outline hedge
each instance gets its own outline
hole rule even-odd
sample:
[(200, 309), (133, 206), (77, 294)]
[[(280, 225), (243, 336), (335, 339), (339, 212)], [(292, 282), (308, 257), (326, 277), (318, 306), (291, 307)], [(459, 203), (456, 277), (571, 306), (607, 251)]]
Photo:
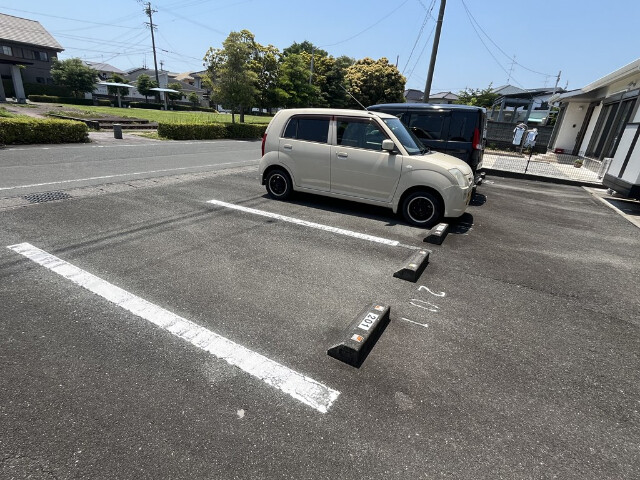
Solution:
[(41, 119), (22, 117), (16, 117), (12, 118), (0, 118), (0, 144), (42, 144), (65, 143), (73, 143), (86, 142), (88, 138), (88, 128), (86, 124), (81, 122), (65, 120)]
[(70, 97), (63, 97), (44, 95), (29, 95), (28, 99), (33, 102), (50, 103), (62, 103), (66, 104), (87, 105), (93, 105), (93, 100), (91, 99), (80, 98)]
[(72, 96), (72, 92), (68, 87), (59, 85), (54, 85), (34, 83), (24, 83), (24, 91), (27, 96), (32, 95), (42, 95), (53, 96), (68, 97)]
[(131, 108), (151, 109), (160, 110), (162, 109), (163, 105), (158, 103), (152, 103), (142, 102), (132, 101), (128, 103)]
[(262, 137), (266, 129), (267, 125), (250, 124), (212, 124), (180, 123), (170, 123), (160, 122), (158, 126), (158, 135), (167, 138), (174, 140), (201, 140), (222, 139), (226, 138), (233, 139), (258, 139)]

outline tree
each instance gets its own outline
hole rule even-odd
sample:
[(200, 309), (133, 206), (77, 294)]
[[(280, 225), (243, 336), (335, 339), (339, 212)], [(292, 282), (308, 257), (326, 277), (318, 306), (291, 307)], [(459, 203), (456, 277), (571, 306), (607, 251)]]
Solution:
[(320, 88), (309, 83), (310, 65), (310, 54), (305, 52), (298, 54), (290, 54), (285, 57), (280, 67), (280, 72), (277, 91), (279, 104), (288, 108), (305, 107), (315, 106), (318, 100), (320, 93)]
[[(349, 88), (349, 92), (365, 107), (371, 105), (382, 103), (404, 102), (404, 92), (406, 79), (395, 66), (389, 63), (388, 59), (383, 57), (376, 61), (370, 58), (359, 60), (346, 69), (345, 80)], [(361, 108), (356, 101), (350, 98), (349, 105), (355, 108)]]
[(150, 91), (153, 88), (157, 88), (158, 86), (155, 80), (152, 80), (150, 76), (145, 74), (142, 74), (138, 76), (136, 83), (136, 87), (138, 91), (141, 95), (145, 96), (145, 102), (148, 102), (148, 96), (155, 92)]
[(195, 92), (190, 92), (187, 98), (190, 103), (195, 107), (196, 107), (199, 105), (200, 101), (200, 99), (197, 93)]
[(350, 98), (344, 89), (346, 71), (356, 60), (346, 56), (342, 56), (334, 59), (330, 56), (331, 62), (330, 67), (326, 73), (324, 83), (321, 87), (321, 95), (328, 106), (332, 108), (346, 108), (349, 104)]
[(61, 61), (53, 57), (53, 64), (51, 68), (51, 74), (55, 84), (68, 87), (72, 92), (75, 97), (80, 98), (83, 94), (92, 92), (95, 88), (97, 83), (98, 73), (96, 70), (86, 65), (78, 58), (73, 58)]
[(487, 88), (481, 89), (476, 89), (466, 88), (458, 93), (458, 99), (456, 103), (461, 104), (482, 107), (488, 108), (492, 106), (494, 101), (501, 95), (491, 92), (494, 90), (491, 83)]
[[(119, 96), (127, 96), (129, 93), (129, 88), (125, 87), (107, 86), (108, 93), (111, 95)], [(113, 76), (107, 80), (110, 82), (117, 83), (128, 84), (128, 81), (121, 76), (117, 74), (113, 74)]]
[(309, 41), (306, 40), (301, 43), (294, 42), (291, 46), (284, 49), (282, 55), (286, 57), (287, 55), (294, 54), (299, 54), (305, 52), (311, 55), (313, 53), (317, 54), (317, 55), (326, 57), (329, 55), (327, 51), (320, 49), (316, 47)]
[(256, 49), (249, 65), (250, 68), (256, 75), (257, 80), (255, 85), (257, 90), (256, 101), (261, 109), (277, 106), (277, 86), (280, 70), (280, 61), (281, 55), (279, 49), (273, 45), (263, 46), (256, 42)]
[(185, 96), (182, 92), (182, 85), (179, 83), (175, 82), (167, 84), (167, 88), (174, 90), (175, 90), (179, 93), (167, 92), (167, 94), (169, 98), (172, 102), (172, 104), (176, 101), (181, 99)]
[(204, 57), (207, 67), (207, 71), (213, 82), (215, 95), (224, 103), (232, 107), (232, 122), (235, 122), (235, 111), (240, 110), (240, 121), (244, 122), (244, 107), (252, 105), (258, 92), (256, 85), (259, 77), (251, 67), (251, 61), (255, 56), (257, 48), (254, 36), (248, 29), (240, 32), (231, 32), (223, 44), (223, 49), (210, 48)]

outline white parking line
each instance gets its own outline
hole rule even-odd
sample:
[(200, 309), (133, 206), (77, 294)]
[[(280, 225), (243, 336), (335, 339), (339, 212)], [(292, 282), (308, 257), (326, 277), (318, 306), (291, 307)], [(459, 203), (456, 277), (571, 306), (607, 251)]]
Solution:
[(318, 229), (342, 235), (348, 236), (373, 242), (391, 246), (397, 246), (408, 247), (400, 244), (400, 242), (383, 238), (330, 226), (311, 222), (278, 214), (233, 204), (216, 200), (211, 200), (206, 203), (236, 210), (279, 220), (311, 228)]
[(235, 162), (228, 162), (215, 164), (201, 165), (186, 167), (180, 167), (168, 169), (163, 169), (150, 171), (138, 172), (91, 177), (79, 179), (34, 184), (22, 185), (7, 187), (0, 187), (0, 191), (7, 190), (45, 186), (62, 184), (86, 181), (99, 180), (122, 177), (158, 173), (175, 172), (194, 169), (215, 167), (215, 166), (238, 165), (247, 164), (251, 165), (255, 164), (255, 160), (245, 160), (247, 161)]
[(199, 348), (233, 365), (322, 413), (327, 412), (340, 393), (310, 378), (288, 368), (169, 311), (147, 301), (71, 264), (28, 243), (22, 243), (7, 247), (99, 296), (152, 323)]

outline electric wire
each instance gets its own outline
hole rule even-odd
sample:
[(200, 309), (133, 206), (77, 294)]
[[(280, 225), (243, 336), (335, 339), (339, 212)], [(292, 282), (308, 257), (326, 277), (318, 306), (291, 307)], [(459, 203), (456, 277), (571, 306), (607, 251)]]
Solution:
[(383, 21), (387, 19), (393, 14), (405, 5), (409, 0), (406, 0), (400, 4), (400, 5), (390, 12), (385, 15), (373, 24), (358, 33), (343, 40), (335, 43), (323, 45), (319, 46), (319, 48), (323, 48), (328, 47), (339, 45), (347, 42), (361, 35), (374, 27)]

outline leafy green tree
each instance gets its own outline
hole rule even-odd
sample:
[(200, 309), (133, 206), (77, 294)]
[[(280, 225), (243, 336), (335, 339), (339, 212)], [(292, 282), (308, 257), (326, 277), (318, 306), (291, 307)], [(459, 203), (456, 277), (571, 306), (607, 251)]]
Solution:
[(182, 85), (179, 83), (175, 82), (167, 84), (167, 88), (174, 90), (175, 90), (179, 93), (167, 92), (167, 94), (169, 99), (171, 100), (172, 104), (176, 101), (180, 100), (185, 96), (182, 92)]
[(328, 52), (319, 48), (315, 47), (311, 42), (305, 40), (301, 43), (294, 42), (291, 46), (284, 49), (282, 53), (284, 57), (291, 54), (299, 54), (303, 52), (310, 54), (314, 53), (321, 57), (325, 57), (329, 56)]
[(83, 94), (92, 92), (96, 87), (98, 76), (98, 72), (85, 64), (78, 57), (60, 61), (56, 58), (53, 58), (53, 64), (51, 68), (51, 74), (55, 84), (68, 87), (72, 92), (75, 97), (80, 98)]
[(195, 92), (190, 92), (188, 96), (187, 97), (188, 101), (195, 107), (197, 107), (199, 105), (200, 101), (200, 99), (197, 93)]
[[(367, 58), (359, 60), (346, 69), (345, 80), (351, 93), (362, 105), (367, 106), (380, 103), (404, 102), (404, 92), (406, 79), (393, 64), (389, 63), (388, 59), (383, 57), (378, 60)], [(356, 108), (362, 108), (353, 99), (349, 98), (349, 106)]]
[[(108, 94), (116, 96), (118, 95), (123, 96), (127, 96), (129, 93), (129, 88), (125, 87), (107, 86)], [(121, 76), (117, 74), (113, 74), (113, 76), (107, 80), (110, 82), (117, 83), (128, 84), (128, 82)]]
[(278, 101), (279, 105), (290, 108), (315, 106), (320, 96), (320, 87), (309, 83), (310, 73), (310, 54), (303, 52), (299, 54), (290, 54), (285, 57), (281, 64), (277, 92)]
[(323, 85), (321, 85), (321, 95), (325, 103), (332, 108), (346, 108), (349, 104), (350, 98), (344, 88), (346, 71), (356, 60), (346, 56), (342, 56), (335, 59), (328, 57), (331, 61), (330, 67), (326, 73)]
[(494, 101), (501, 95), (492, 92), (493, 88), (491, 83), (489, 86), (483, 89), (478, 89), (466, 88), (458, 93), (458, 99), (456, 103), (461, 104), (482, 107), (488, 108), (492, 106)]
[(235, 111), (240, 110), (240, 121), (244, 122), (244, 108), (253, 104), (258, 93), (256, 86), (259, 77), (251, 67), (251, 60), (255, 58), (257, 48), (254, 36), (248, 29), (240, 32), (231, 32), (223, 44), (223, 49), (210, 48), (204, 57), (208, 73), (212, 80), (216, 97), (220, 99), (222, 103), (232, 107), (232, 122), (235, 122)]
[(136, 87), (138, 91), (141, 95), (145, 96), (145, 102), (148, 102), (148, 96), (156, 93), (150, 90), (153, 88), (157, 88), (158, 86), (155, 80), (152, 80), (150, 76), (145, 74), (138, 75), (136, 82)]
[(280, 68), (280, 59), (281, 55), (279, 49), (273, 45), (263, 46), (256, 42), (256, 49), (250, 64), (250, 69), (257, 75), (257, 80), (255, 85), (257, 90), (256, 101), (261, 109), (277, 106), (277, 86)]

